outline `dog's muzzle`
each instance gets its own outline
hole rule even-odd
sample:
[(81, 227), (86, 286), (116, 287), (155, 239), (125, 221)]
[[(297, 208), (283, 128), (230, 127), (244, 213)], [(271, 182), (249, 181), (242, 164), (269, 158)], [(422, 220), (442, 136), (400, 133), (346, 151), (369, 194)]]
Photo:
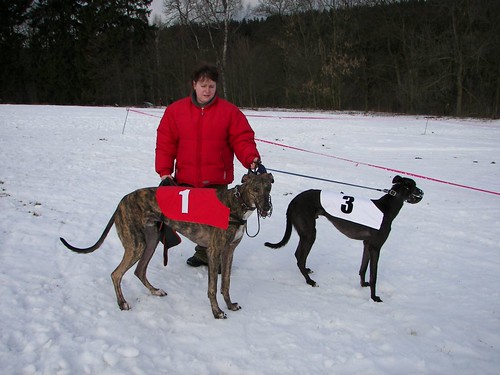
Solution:
[(406, 201), (411, 204), (415, 204), (420, 202), (423, 199), (424, 193), (421, 189), (417, 188), (415, 188), (412, 192), (410, 196)]
[(273, 208), (271, 198), (271, 197), (269, 194), (268, 200), (264, 206), (263, 208), (258, 207), (258, 215), (263, 218), (271, 216)]

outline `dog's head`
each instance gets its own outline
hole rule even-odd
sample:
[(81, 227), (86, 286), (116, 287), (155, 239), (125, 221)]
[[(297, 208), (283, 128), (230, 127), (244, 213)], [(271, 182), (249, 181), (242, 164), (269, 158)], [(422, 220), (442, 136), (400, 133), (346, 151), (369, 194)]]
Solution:
[(390, 195), (398, 197), (411, 204), (415, 204), (421, 201), (424, 194), (422, 190), (417, 187), (415, 181), (409, 178), (402, 177), (398, 175), (393, 178), (393, 185), (389, 192)]
[(263, 217), (271, 216), (272, 211), (271, 192), (272, 183), (274, 183), (274, 179), (272, 173), (265, 173), (257, 175), (249, 173), (244, 175), (242, 179), (241, 194), (245, 204), (252, 208), (256, 208), (259, 215)]

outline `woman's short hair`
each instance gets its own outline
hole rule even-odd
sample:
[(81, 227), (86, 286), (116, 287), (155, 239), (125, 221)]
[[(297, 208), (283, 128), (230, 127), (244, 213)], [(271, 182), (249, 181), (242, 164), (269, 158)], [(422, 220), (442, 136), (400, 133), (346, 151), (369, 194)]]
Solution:
[(218, 82), (219, 73), (216, 67), (212, 65), (204, 63), (205, 64), (202, 64), (193, 72), (192, 77), (192, 81), (195, 82), (199, 81), (199, 80), (207, 78), (215, 82)]

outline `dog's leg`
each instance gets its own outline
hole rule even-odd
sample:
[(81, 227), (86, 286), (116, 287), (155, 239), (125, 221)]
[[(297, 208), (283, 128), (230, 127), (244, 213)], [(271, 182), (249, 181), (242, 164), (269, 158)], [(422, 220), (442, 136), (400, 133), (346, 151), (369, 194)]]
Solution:
[(111, 273), (111, 277), (114, 287), (118, 305), (121, 310), (129, 310), (130, 308), (123, 295), (121, 287), (122, 276), (142, 257), (145, 249), (145, 240), (140, 218), (140, 213), (133, 212), (129, 209), (130, 205), (128, 202), (132, 199), (133, 195), (127, 195), (120, 203), (115, 214), (115, 228), (124, 248), (124, 254), (122, 260), (115, 270)]
[(146, 273), (147, 268), (150, 261), (155, 251), (160, 239), (160, 235), (157, 225), (147, 226), (145, 228), (146, 247), (144, 252), (141, 257), (134, 273), (148, 290), (154, 295), (159, 296), (165, 296), (168, 294), (166, 292), (151, 285), (147, 278)]
[(364, 247), (361, 264), (359, 272), (360, 279), (360, 283), (361, 287), (367, 287), (370, 285), (366, 280), (366, 273), (370, 259), (369, 245), (367, 240), (363, 241)]
[(316, 222), (314, 218), (312, 221), (307, 220), (303, 220), (299, 225), (294, 225), (300, 238), (295, 254), (297, 265), (300, 271), (304, 277), (306, 281), (306, 283), (312, 286), (317, 286), (316, 282), (310, 278), (309, 274), (313, 272), (311, 269), (306, 267), (307, 258), (315, 241), (316, 237), (316, 228), (315, 226)]
[(134, 249), (125, 247), (125, 252), (121, 262), (117, 267), (112, 273), (111, 276), (114, 287), (118, 305), (121, 310), (129, 310), (130, 308), (123, 295), (121, 287), (121, 281), (124, 274), (138, 261), (140, 257)]
[(382, 302), (382, 301), (379, 296), (376, 295), (376, 287), (378, 267), (378, 263), (380, 252), (380, 248), (371, 248), (370, 251), (370, 281), (371, 299), (376, 302)]
[(221, 282), (221, 292), (223, 296), (227, 306), (231, 311), (236, 311), (241, 309), (241, 307), (237, 302), (232, 303), (229, 292), (230, 286), (230, 278), (232, 266), (234, 251), (237, 245), (238, 244), (230, 244), (225, 250), (225, 252), (221, 258), (222, 267)]
[(220, 308), (217, 301), (217, 292), (218, 270), (220, 263), (220, 249), (218, 248), (219, 244), (214, 244), (217, 242), (212, 240), (211, 241), (210, 245), (207, 249), (208, 263), (208, 289), (207, 293), (209, 298), (214, 318), (219, 319), (224, 319), (228, 317)]
[[(377, 279), (378, 263), (380, 252), (380, 248), (375, 246), (371, 245), (368, 240), (364, 241), (364, 248), (362, 261), (359, 273), (360, 277), (360, 282), (362, 287), (370, 286), (371, 294), (371, 299), (376, 302), (382, 302), (379, 296), (376, 295), (376, 285)], [(370, 266), (370, 279), (369, 283), (365, 283), (366, 272), (368, 267), (368, 263)]]

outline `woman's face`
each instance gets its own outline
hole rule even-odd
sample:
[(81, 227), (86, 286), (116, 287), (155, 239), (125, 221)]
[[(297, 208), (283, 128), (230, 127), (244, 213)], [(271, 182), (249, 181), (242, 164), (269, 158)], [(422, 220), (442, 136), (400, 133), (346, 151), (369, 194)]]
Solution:
[(202, 105), (207, 103), (215, 96), (217, 83), (208, 78), (202, 78), (197, 81), (193, 81), (193, 88), (195, 92), (197, 101)]

